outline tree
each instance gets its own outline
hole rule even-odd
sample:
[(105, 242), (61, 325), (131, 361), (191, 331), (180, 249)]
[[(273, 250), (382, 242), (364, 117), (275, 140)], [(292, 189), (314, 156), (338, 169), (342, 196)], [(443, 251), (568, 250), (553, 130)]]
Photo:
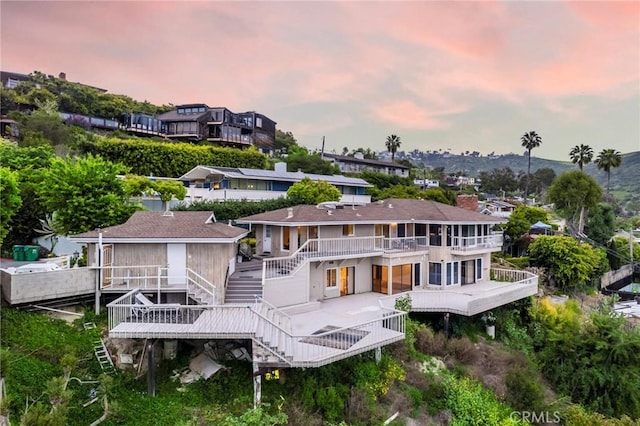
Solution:
[(287, 169), (294, 172), (299, 170), (304, 173), (328, 175), (338, 174), (340, 173), (340, 169), (329, 161), (323, 160), (319, 154), (310, 154), (307, 149), (296, 145), (289, 147), (288, 155), (285, 160), (287, 164)]
[(523, 205), (519, 205), (509, 217), (504, 232), (507, 235), (513, 239), (516, 239), (529, 232), (531, 225), (539, 221), (546, 223), (548, 222), (548, 214), (544, 209), (537, 207), (531, 207)]
[(297, 142), (293, 134), (289, 131), (285, 132), (277, 128), (275, 136), (275, 144), (274, 148), (283, 152), (287, 152), (291, 146), (297, 145)]
[(605, 252), (594, 248), (586, 243), (581, 243), (571, 237), (565, 236), (539, 236), (529, 245), (530, 259), (531, 265), (546, 267), (548, 275), (558, 288), (566, 292), (584, 291), (589, 281), (609, 268)]
[(508, 193), (515, 191), (518, 187), (518, 181), (516, 175), (510, 167), (507, 167), (499, 169), (495, 169), (490, 173), (484, 171), (480, 172), (479, 177), (481, 181), (481, 187), (484, 192), (492, 192), (492, 193), (504, 191)]
[(161, 200), (163, 204), (163, 210), (168, 210), (168, 204), (174, 197), (179, 200), (184, 200), (187, 190), (180, 181), (168, 180), (152, 180), (144, 176), (130, 175), (126, 175), (123, 184), (127, 194), (134, 197), (138, 197), (144, 195), (157, 195)]
[(575, 217), (579, 215), (579, 220), (578, 231), (582, 232), (585, 212), (596, 206), (602, 197), (602, 190), (595, 180), (590, 176), (579, 170), (573, 170), (565, 172), (555, 179), (549, 190), (547, 195), (550, 202), (562, 213), (563, 217), (569, 221), (575, 221)]
[(303, 204), (309, 204), (314, 205), (328, 201), (339, 201), (341, 197), (341, 193), (339, 189), (326, 181), (321, 180), (317, 181), (313, 181), (307, 177), (294, 184), (287, 190), (287, 197), (296, 202)]
[(580, 170), (583, 171), (583, 166), (591, 162), (593, 158), (594, 153), (592, 148), (588, 145), (580, 144), (571, 149), (570, 153), (569, 153), (572, 163), (578, 164)]
[(57, 158), (52, 160), (50, 168), (44, 171), (43, 184), (37, 188), (37, 192), (46, 208), (55, 215), (58, 231), (64, 235), (70, 235), (119, 224), (126, 221), (139, 205), (129, 202), (122, 180), (118, 178), (119, 174), (124, 174), (127, 170), (125, 166), (108, 162), (99, 157), (89, 155), (80, 159), (69, 158), (65, 159)]
[(615, 233), (616, 225), (615, 221), (616, 217), (612, 206), (609, 204), (601, 202), (594, 208), (590, 210), (584, 229), (585, 234), (589, 236), (589, 238), (603, 245), (607, 243)]
[(608, 194), (610, 190), (610, 183), (611, 169), (616, 168), (620, 166), (622, 162), (622, 158), (621, 153), (613, 149), (603, 149), (598, 155), (594, 163), (595, 163), (598, 169), (604, 170), (607, 174), (607, 189), (606, 193)]
[(394, 134), (388, 136), (386, 140), (385, 145), (387, 149), (391, 154), (392, 158), (391, 157), (392, 162), (393, 162), (395, 158), (395, 154), (400, 146), (401, 144), (400, 137)]
[(13, 216), (17, 213), (22, 203), (18, 182), (17, 173), (10, 170), (8, 168), (0, 167), (0, 245), (9, 231), (9, 225)]
[(530, 172), (531, 160), (531, 153), (532, 149), (539, 147), (541, 145), (542, 141), (541, 137), (534, 131), (529, 131), (521, 137), (522, 146), (526, 148), (528, 152), (528, 158), (527, 181), (524, 197), (526, 203), (528, 195), (530, 182), (529, 182), (531, 174)]

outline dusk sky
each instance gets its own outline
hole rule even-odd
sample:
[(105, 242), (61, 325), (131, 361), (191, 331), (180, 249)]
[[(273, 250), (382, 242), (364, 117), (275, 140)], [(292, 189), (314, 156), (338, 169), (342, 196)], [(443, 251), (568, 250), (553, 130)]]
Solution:
[(292, 132), (302, 146), (319, 149), (324, 135), (327, 151), (341, 152), (343, 147), (385, 150), (385, 138), (392, 133), (401, 137), (401, 150), (437, 150), (521, 153), (520, 136), (533, 129), (542, 136), (542, 146), (533, 151), (533, 156), (567, 161), (570, 148), (583, 142), (598, 151), (609, 147), (625, 153), (640, 150), (640, 1), (612, 2), (516, 1), (432, 2), (165, 2), (147, 1), (55, 2), (1, 1), (1, 70), (28, 74), (35, 70), (54, 75), (65, 71), (68, 80), (101, 87), (111, 92), (159, 104), (205, 103), (211, 106), (225, 106), (235, 112), (255, 110), (277, 121), (279, 129)]

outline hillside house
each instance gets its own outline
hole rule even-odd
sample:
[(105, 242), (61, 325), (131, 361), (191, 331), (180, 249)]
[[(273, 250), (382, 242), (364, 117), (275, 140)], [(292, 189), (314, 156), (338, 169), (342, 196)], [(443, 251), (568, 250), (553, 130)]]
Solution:
[(241, 200), (256, 201), (286, 197), (286, 192), (290, 186), (306, 177), (314, 181), (324, 180), (338, 188), (342, 194), (341, 203), (362, 204), (370, 203), (371, 199), (370, 195), (365, 194), (365, 189), (372, 186), (364, 180), (359, 178), (346, 177), (341, 175), (328, 175), (308, 174), (301, 172), (288, 172), (286, 163), (281, 162), (275, 164), (275, 170), (269, 170), (207, 166), (197, 166), (179, 178), (185, 185), (188, 191), (185, 201), (189, 202), (207, 200), (221, 201), (230, 200)]
[(365, 159), (362, 153), (356, 153), (354, 157), (327, 153), (323, 153), (323, 159), (327, 160), (339, 167), (342, 172), (356, 172), (369, 171), (404, 177), (409, 177), (410, 168), (394, 162), (368, 159)]

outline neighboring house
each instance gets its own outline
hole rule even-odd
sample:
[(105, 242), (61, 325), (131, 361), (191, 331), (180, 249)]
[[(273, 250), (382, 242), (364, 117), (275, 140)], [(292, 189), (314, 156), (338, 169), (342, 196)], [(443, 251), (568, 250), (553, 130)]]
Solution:
[(4, 71), (0, 71), (0, 81), (3, 87), (10, 89), (15, 88), (21, 82), (31, 81), (31, 77), (27, 74), (24, 74), (12, 72)]
[(276, 123), (264, 115), (253, 111), (240, 113), (235, 113), (223, 107), (210, 107), (205, 104), (186, 104), (177, 106), (175, 110), (154, 116), (143, 114), (125, 114), (123, 120), (125, 129), (129, 132), (144, 135), (157, 135), (177, 140), (200, 141), (207, 141), (226, 146), (241, 147), (255, 146), (263, 152), (272, 152), (275, 144)]
[(339, 202), (353, 204), (366, 204), (371, 202), (370, 195), (365, 195), (365, 189), (372, 186), (362, 179), (342, 176), (343, 175), (328, 175), (308, 174), (300, 172), (288, 172), (286, 163), (281, 162), (275, 164), (275, 170), (269, 170), (207, 166), (197, 166), (179, 178), (188, 189), (186, 202), (209, 200), (223, 201), (228, 200), (243, 200), (256, 201), (286, 197), (286, 192), (290, 186), (306, 177), (316, 181), (323, 180), (337, 187), (343, 195)]
[(393, 162), (387, 161), (365, 159), (362, 153), (356, 153), (355, 157), (324, 153), (323, 158), (338, 166), (342, 172), (356, 172), (369, 171), (404, 177), (408, 177), (410, 169), (409, 167)]
[(503, 218), (508, 218), (512, 214), (516, 207), (516, 206), (508, 202), (502, 201), (496, 199), (492, 201), (487, 201), (483, 203), (480, 207), (482, 213), (493, 216)]
[(440, 185), (439, 181), (435, 179), (428, 179), (424, 178), (426, 179), (414, 179), (414, 185), (419, 187), (422, 189), (426, 189), (439, 187)]
[(87, 265), (101, 268), (99, 280), (102, 292), (120, 293), (135, 288), (170, 291), (169, 295), (162, 295), (170, 301), (186, 302), (186, 296), (213, 304), (223, 299), (225, 279), (234, 271), (239, 240), (249, 233), (246, 229), (215, 222), (212, 212), (160, 212), (140, 211), (134, 213), (126, 223), (73, 236), (72, 241), (87, 244)]

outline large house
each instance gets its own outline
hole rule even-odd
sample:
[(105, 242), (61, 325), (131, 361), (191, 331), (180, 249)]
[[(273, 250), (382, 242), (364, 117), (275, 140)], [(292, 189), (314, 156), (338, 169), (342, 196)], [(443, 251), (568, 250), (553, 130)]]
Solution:
[(210, 107), (205, 104), (187, 104), (177, 106), (175, 110), (154, 116), (143, 114), (125, 114), (123, 118), (125, 131), (143, 135), (156, 135), (175, 140), (200, 141), (208, 141), (219, 145), (243, 148), (254, 145), (263, 152), (272, 152), (275, 144), (276, 123), (264, 115), (254, 111), (239, 113), (235, 113), (224, 107)]
[(187, 188), (186, 202), (209, 200), (221, 201), (232, 200), (241, 200), (256, 201), (286, 197), (287, 190), (290, 186), (306, 177), (314, 181), (324, 180), (338, 188), (342, 195), (340, 202), (351, 204), (365, 204), (370, 203), (371, 199), (370, 195), (365, 194), (365, 190), (372, 185), (362, 179), (338, 175), (328, 175), (308, 174), (301, 172), (288, 172), (286, 163), (280, 162), (275, 164), (274, 170), (269, 170), (207, 166), (202, 165), (194, 168), (179, 178)]
[(215, 222), (215, 218), (210, 212), (137, 212), (124, 224), (77, 235), (72, 239), (88, 244), (88, 268), (95, 272), (96, 290), (108, 299), (109, 337), (115, 338), (246, 342), (253, 362), (255, 396), (259, 398), (260, 370), (285, 367), (317, 367), (367, 351), (379, 351), (381, 347), (404, 339), (406, 313), (395, 308), (397, 297), (411, 296), (411, 311), (472, 316), (537, 293), (538, 277), (526, 271), (495, 269), (491, 266), (491, 253), (501, 250), (502, 235), (493, 229), (502, 219), (431, 201), (390, 199), (361, 206), (326, 202), (316, 206), (301, 205), (246, 217), (238, 221), (255, 231), (257, 260), (243, 262), (237, 257), (239, 240), (249, 233), (247, 229)]
[(342, 172), (356, 172), (369, 171), (404, 177), (409, 177), (410, 168), (394, 162), (368, 159), (365, 159), (362, 153), (356, 153), (355, 156), (348, 156), (324, 153), (323, 158), (338, 166)]

